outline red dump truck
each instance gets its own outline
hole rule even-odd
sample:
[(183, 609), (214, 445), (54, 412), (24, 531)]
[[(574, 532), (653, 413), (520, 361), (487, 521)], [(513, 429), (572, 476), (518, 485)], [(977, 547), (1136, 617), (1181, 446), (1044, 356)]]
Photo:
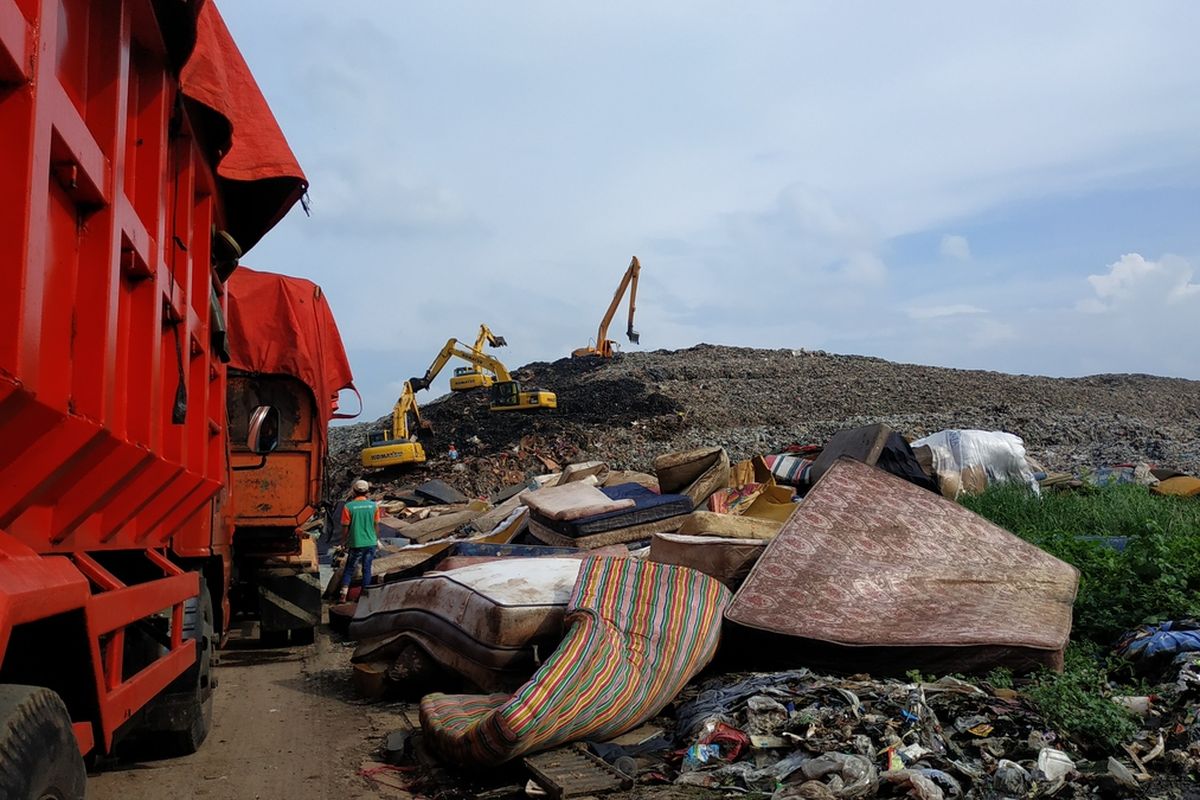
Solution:
[[(215, 7), (193, 0), (0, 0), (0, 798), (84, 796), (83, 754), (109, 752), (126, 734), (147, 733), (163, 752), (191, 752), (204, 739), (212, 719), (212, 652), (228, 624), (235, 555), (233, 475), (249, 475), (296, 419), (270, 403), (229, 402), (227, 363), (233, 351), (228, 283), (243, 252), (253, 246), (305, 193), (306, 179)], [(313, 379), (314, 423), (325, 418), (338, 376)], [(231, 445), (257, 454), (245, 471), (232, 472)]]

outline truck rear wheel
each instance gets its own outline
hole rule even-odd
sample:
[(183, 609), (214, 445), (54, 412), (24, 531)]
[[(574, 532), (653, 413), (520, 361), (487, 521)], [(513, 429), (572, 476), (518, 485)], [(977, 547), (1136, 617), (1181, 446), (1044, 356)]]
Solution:
[(19, 800), (84, 800), (86, 792), (86, 773), (67, 709), (58, 694), (46, 688), (15, 685), (0, 685), (0, 797)]
[(155, 700), (147, 711), (147, 717), (137, 733), (137, 749), (151, 755), (169, 757), (188, 755), (197, 751), (211, 729), (213, 718), (213, 661), (216, 642), (213, 606), (208, 588), (202, 581), (198, 598), (185, 607), (183, 638), (196, 640), (197, 661)]

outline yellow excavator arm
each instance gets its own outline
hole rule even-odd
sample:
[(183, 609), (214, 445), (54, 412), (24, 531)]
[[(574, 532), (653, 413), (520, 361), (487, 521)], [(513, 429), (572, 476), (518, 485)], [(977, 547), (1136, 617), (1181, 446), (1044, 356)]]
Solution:
[(623, 276), (608, 308), (599, 325), (595, 345), (577, 349), (572, 354), (573, 358), (594, 355), (610, 358), (614, 355), (615, 342), (608, 339), (608, 329), (626, 291), (629, 290), (629, 302), (628, 321), (626, 335), (629, 341), (636, 344), (640, 342), (640, 335), (633, 329), (638, 281), (641, 267), (638, 258), (634, 256)]
[(409, 415), (412, 414), (418, 428), (431, 429), (430, 424), (421, 418), (414, 391), (409, 381), (405, 382), (402, 392), (393, 408), (390, 430), (367, 432), (367, 446), (361, 451), (361, 462), (365, 468), (378, 468), (413, 463), (425, 462), (425, 453), (422, 445), (410, 436)]
[[(485, 371), (483, 367), (478, 364), (473, 364), (469, 366), (456, 368), (450, 382), (450, 387), (452, 391), (458, 392), (491, 387), (495, 381), (495, 377)], [(495, 348), (506, 346), (507, 342), (503, 337), (495, 335), (486, 324), (481, 324), (472, 350), (476, 353), (483, 354), (485, 345)]]
[(486, 324), (481, 324), (477, 338), (473, 348), (475, 352), (481, 353), (485, 344), (493, 348), (507, 346), (507, 342), (503, 337), (495, 335)]
[(557, 396), (552, 392), (540, 389), (525, 390), (513, 379), (504, 364), (490, 355), (461, 347), (456, 339), (451, 338), (440, 351), (423, 376), (410, 378), (408, 382), (416, 392), (428, 388), (450, 359), (456, 357), (495, 374), (495, 381), (491, 387), (491, 411), (528, 410), (557, 408)]
[(485, 353), (474, 350), (467, 350), (460, 346), (457, 339), (451, 338), (445, 344), (423, 376), (410, 378), (408, 382), (414, 391), (420, 391), (429, 387), (451, 358), (457, 357), (482, 369), (489, 370), (496, 376), (496, 380), (502, 382), (511, 382), (511, 378), (506, 368), (500, 361)]

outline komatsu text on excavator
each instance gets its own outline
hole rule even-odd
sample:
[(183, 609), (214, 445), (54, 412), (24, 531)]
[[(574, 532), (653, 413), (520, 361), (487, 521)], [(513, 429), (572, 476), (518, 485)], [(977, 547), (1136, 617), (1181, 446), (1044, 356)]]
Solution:
[[(361, 451), (361, 463), (366, 468), (380, 468), (397, 465), (423, 463), (426, 458), (423, 445), (414, 439), (418, 429), (430, 429), (429, 423), (421, 419), (411, 382), (405, 382), (402, 392), (393, 409), (390, 426), (384, 430), (369, 431), (367, 435), (367, 446)], [(414, 418), (415, 423), (410, 430), (409, 416)]]
[(640, 336), (633, 328), (638, 282), (641, 267), (638, 258), (634, 256), (622, 278), (607, 310), (600, 323), (595, 344), (573, 350), (572, 357), (598, 356), (605, 358), (613, 358), (617, 343), (607, 338), (608, 328), (626, 290), (629, 289), (629, 306), (627, 330), (626, 334), (629, 341), (636, 344), (640, 341)]
[(552, 409), (557, 407), (557, 396), (552, 392), (541, 389), (524, 390), (518, 382), (513, 379), (504, 364), (492, 356), (473, 350), (467, 350), (460, 346), (457, 339), (450, 338), (423, 376), (410, 378), (408, 383), (415, 392), (428, 388), (451, 357), (457, 357), (484, 370), (491, 372), (495, 377), (491, 387), (491, 404), (489, 410), (494, 412), (503, 411)]

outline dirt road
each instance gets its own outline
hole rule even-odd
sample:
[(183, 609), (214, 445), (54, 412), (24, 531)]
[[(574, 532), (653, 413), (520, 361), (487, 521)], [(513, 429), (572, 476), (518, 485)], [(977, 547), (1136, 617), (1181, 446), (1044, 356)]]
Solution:
[(321, 629), (315, 645), (285, 649), (262, 649), (248, 642), (236, 641), (221, 654), (213, 729), (199, 753), (180, 759), (106, 765), (88, 779), (90, 800), (129, 800), (192, 796), (219, 800), (379, 797), (357, 773), (362, 762), (376, 747), (388, 722), (354, 697), (349, 678), (349, 651)]

